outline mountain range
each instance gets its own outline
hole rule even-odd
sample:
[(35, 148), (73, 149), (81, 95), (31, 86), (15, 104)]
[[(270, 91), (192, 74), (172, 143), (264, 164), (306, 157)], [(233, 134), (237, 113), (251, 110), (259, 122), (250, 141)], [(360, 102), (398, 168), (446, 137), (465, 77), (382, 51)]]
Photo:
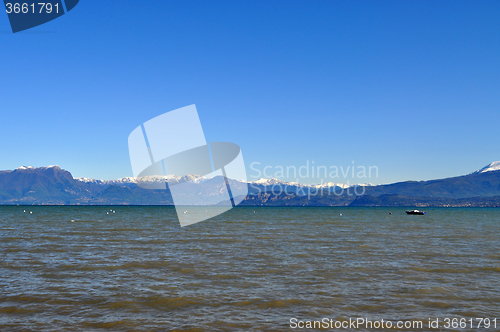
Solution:
[[(325, 184), (307, 185), (294, 182), (286, 182), (273, 178), (248, 182), (229, 179), (232, 188), (241, 188), (248, 187), (248, 194), (240, 205), (263, 206), (479, 206), (500, 206), (500, 162), (495, 162), (468, 175), (428, 181), (408, 181), (385, 185), (359, 184), (350, 186), (343, 184), (330, 182)], [(167, 190), (150, 190), (139, 187), (134, 178), (128, 177), (110, 181), (87, 178), (73, 178), (71, 173), (56, 166), (39, 167), (23, 166), (14, 170), (0, 171), (0, 204), (5, 205), (70, 205), (172, 205), (173, 201), (168, 186), (184, 182), (197, 185), (197, 192), (216, 199), (223, 191), (220, 177), (210, 178), (195, 175), (155, 177), (149, 177), (147, 181), (167, 183)], [(198, 202), (194, 196), (192, 202)]]

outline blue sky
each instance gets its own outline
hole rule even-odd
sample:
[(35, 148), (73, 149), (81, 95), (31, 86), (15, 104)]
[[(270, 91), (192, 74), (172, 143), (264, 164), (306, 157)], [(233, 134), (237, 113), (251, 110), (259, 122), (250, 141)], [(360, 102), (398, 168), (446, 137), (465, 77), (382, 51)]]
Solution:
[[(71, 12), (51, 22), (24, 32), (12, 34), (6, 14), (0, 16), (0, 73), (0, 169), (13, 169), (22, 165), (40, 166), (57, 164), (78, 176), (112, 179), (132, 175), (127, 146), (128, 134), (140, 124), (162, 113), (195, 103), (208, 141), (229, 141), (241, 145), (250, 179), (257, 174), (248, 166), (257, 161), (262, 166), (303, 166), (307, 161), (326, 166), (378, 166), (379, 177), (356, 182), (387, 183), (412, 179), (422, 180), (466, 174), (500, 158), (499, 144), (500, 104), (500, 1), (314, 1), (161, 1), (155, 2), (82, 0)], [(300, 180), (305, 183), (321, 181), (312, 178)], [(323, 179), (342, 183), (346, 179)]]

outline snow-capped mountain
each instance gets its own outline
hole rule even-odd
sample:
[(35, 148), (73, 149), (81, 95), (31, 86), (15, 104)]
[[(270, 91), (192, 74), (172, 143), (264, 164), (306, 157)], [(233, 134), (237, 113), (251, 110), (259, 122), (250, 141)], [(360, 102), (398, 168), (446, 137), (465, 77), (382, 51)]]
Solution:
[[(373, 184), (349, 184), (329, 182), (318, 184), (303, 184), (296, 182), (290, 182), (282, 181), (276, 178), (266, 179), (268, 178), (263, 178), (253, 181), (237, 181), (243, 183), (247, 183), (251, 185), (264, 186), (264, 187), (271, 186), (286, 186), (306, 188), (330, 188), (339, 187), (345, 189), (357, 186), (373, 186)], [(149, 184), (168, 182), (167, 183), (172, 184), (189, 181), (196, 183), (201, 183), (211, 179), (203, 176), (195, 175), (175, 176), (177, 175), (169, 175), (165, 176), (150, 176), (141, 178), (141, 181)], [(126, 177), (115, 180), (104, 180), (82, 177), (78, 178), (75, 178), (75, 180), (85, 183), (103, 186), (108, 186), (112, 185), (121, 186), (126, 186), (137, 185), (137, 179), (133, 177)]]
[(57, 165), (52, 165), (48, 166), (40, 167), (26, 166), (22, 166), (15, 169), (16, 170), (14, 171), (36, 170), (34, 169), (44, 170), (56, 168), (61, 168)]
[(470, 174), (483, 173), (493, 171), (499, 171), (500, 169), (500, 161), (496, 161), (484, 167), (483, 168), (472, 173)]
[[(182, 176), (170, 175), (165, 176), (153, 176), (141, 177), (140, 182), (149, 184), (160, 183), (178, 183), (182, 182), (191, 181), (195, 183), (200, 183), (205, 181), (209, 179), (198, 175), (188, 175)], [(137, 185), (138, 180), (134, 177), (127, 177), (121, 178), (114, 180), (103, 180), (83, 177), (75, 178), (75, 180), (85, 183), (97, 185), (102, 186), (108, 186), (112, 185), (119, 186), (133, 186)]]
[(90, 178), (81, 177), (79, 178), (73, 178), (76, 180), (85, 183), (89, 184), (102, 185), (107, 185), (110, 181), (96, 179)]
[(249, 183), (258, 185), (269, 186), (280, 184), (282, 185), (285, 184), (290, 185), (302, 186), (301, 184), (297, 183), (290, 183), (282, 181), (276, 178), (266, 179), (268, 178), (261, 178), (259, 179), (254, 181), (246, 182)]
[(375, 186), (369, 183), (363, 184), (349, 184), (329, 182), (325, 183), (315, 184), (303, 184), (296, 182), (290, 182), (282, 181), (276, 178), (266, 179), (268, 178), (261, 178), (258, 180), (247, 182), (247, 183), (256, 185), (269, 186), (281, 185), (286, 186), (291, 186), (311, 188), (330, 188), (339, 187), (344, 189), (357, 186)]
[[(263, 178), (250, 181), (238, 181), (229, 179), (232, 188), (244, 189), (248, 185), (248, 195), (245, 199), (247, 205), (266, 205), (271, 204), (296, 206), (315, 205), (336, 206), (354, 204), (353, 206), (394, 206), (398, 204), (414, 204), (416, 199), (452, 204), (457, 203), (449, 200), (471, 198), (461, 203), (477, 206), (500, 206), (500, 162), (495, 162), (471, 174), (429, 181), (410, 181), (374, 186), (370, 184), (346, 184), (330, 182), (317, 184), (302, 184), (295, 182), (286, 182), (275, 178), (269, 179)], [(22, 166), (14, 170), (0, 171), (0, 204), (92, 204), (160, 205), (173, 205), (173, 200), (169, 190), (148, 190), (162, 187), (153, 185), (149, 188), (138, 186), (135, 178), (127, 177), (111, 181), (88, 178), (74, 178), (70, 172), (54, 165), (45, 167)], [(224, 193), (225, 184), (218, 177), (208, 178), (195, 175), (184, 176), (152, 176), (140, 180), (173, 184), (188, 181), (202, 184), (195, 189), (188, 185), (186, 191), (186, 197), (192, 198), (195, 205), (204, 197), (215, 200)], [(365, 189), (356, 191), (356, 187), (361, 186)], [(478, 201), (477, 197), (486, 198)], [(361, 201), (356, 197), (364, 197)]]

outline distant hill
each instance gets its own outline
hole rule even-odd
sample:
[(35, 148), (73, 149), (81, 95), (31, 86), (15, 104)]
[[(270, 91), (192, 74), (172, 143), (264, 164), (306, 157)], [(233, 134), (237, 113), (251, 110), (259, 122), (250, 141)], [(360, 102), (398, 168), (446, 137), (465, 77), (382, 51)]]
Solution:
[[(248, 186), (249, 194), (240, 205), (265, 206), (269, 205), (278, 206), (500, 206), (500, 162), (495, 162), (475, 172), (463, 176), (427, 181), (411, 181), (375, 186), (370, 184), (349, 186), (341, 184), (330, 183), (319, 185), (307, 185), (296, 183), (284, 182), (277, 179), (262, 179), (251, 182), (229, 180), (236, 189)], [(82, 178), (74, 179), (71, 173), (57, 166), (39, 167), (22, 167), (9, 171), (0, 171), (0, 204), (52, 204), (129, 205), (172, 205), (173, 201), (168, 186), (186, 181), (196, 182), (200, 192), (209, 197), (218, 197), (224, 189), (220, 184), (220, 180), (193, 175), (183, 176), (154, 177), (149, 180), (167, 183), (167, 190), (149, 190), (138, 187), (134, 178), (126, 178), (110, 181)], [(193, 196), (191, 201), (198, 202), (197, 198)]]
[(309, 196), (289, 195), (277, 195), (270, 193), (263, 193), (258, 195), (250, 195), (239, 205), (246, 206), (342, 206), (365, 207), (408, 207), (412, 206), (417, 207), (500, 207), (500, 196), (488, 197), (454, 198), (409, 197), (411, 196), (391, 195), (372, 196), (370, 195), (350, 196), (346, 195), (339, 196), (328, 194), (322, 194)]
[(41, 167), (42, 168), (22, 167), (12, 171), (0, 171), (0, 203), (7, 203), (44, 204), (52, 203), (57, 204), (69, 204), (77, 197), (91, 197), (95, 190), (81, 182), (74, 180), (71, 174), (67, 171), (61, 169), (57, 166)]
[(482, 172), (456, 177), (437, 180), (425, 181), (411, 181), (371, 187), (366, 188), (366, 194), (374, 196), (393, 194), (416, 197), (447, 198), (460, 198), (475, 197), (479, 196), (484, 197), (500, 196), (500, 171), (489, 171), (487, 172)]

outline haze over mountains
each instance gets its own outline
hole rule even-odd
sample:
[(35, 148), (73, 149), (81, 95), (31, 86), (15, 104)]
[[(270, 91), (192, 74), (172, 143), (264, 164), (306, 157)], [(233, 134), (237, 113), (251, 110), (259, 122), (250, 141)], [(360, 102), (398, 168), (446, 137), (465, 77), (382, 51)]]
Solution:
[[(348, 186), (332, 182), (315, 185), (307, 185), (291, 182), (284, 182), (277, 179), (260, 179), (256, 181), (246, 182), (228, 179), (232, 185), (239, 187), (248, 186), (249, 194), (240, 205), (309, 206), (490, 206), (500, 206), (500, 162), (495, 162), (468, 175), (429, 181), (409, 181), (377, 186), (366, 184)], [(86, 178), (73, 178), (71, 173), (56, 166), (42, 167), (38, 168), (23, 166), (11, 171), (0, 171), (0, 204), (38, 204), (143, 205), (172, 205), (173, 201), (167, 186), (167, 190), (149, 190), (138, 187), (134, 178), (125, 178), (109, 181)], [(197, 185), (197, 192), (215, 198), (226, 188), (220, 187), (221, 179), (189, 175), (181, 177), (171, 175), (164, 177), (150, 177), (148, 181), (166, 182), (169, 186), (184, 182)], [(198, 201), (193, 196), (193, 205)]]

